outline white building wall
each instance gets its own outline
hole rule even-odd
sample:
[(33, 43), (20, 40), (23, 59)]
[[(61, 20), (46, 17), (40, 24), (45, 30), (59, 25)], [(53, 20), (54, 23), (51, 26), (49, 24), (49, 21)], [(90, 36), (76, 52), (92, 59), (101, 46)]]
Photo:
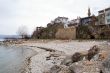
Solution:
[(106, 11), (105, 12), (105, 24), (110, 24), (110, 9)]

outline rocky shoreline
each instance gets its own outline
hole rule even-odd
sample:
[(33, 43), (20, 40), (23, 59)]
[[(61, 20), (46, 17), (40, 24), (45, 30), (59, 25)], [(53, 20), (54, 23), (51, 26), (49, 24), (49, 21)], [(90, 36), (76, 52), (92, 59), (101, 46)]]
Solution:
[(39, 40), (41, 41), (23, 41), (23, 43), (15, 44), (17, 46), (27, 46), (27, 47), (32, 49), (38, 53), (27, 59), (27, 65), (25, 73), (109, 73), (110, 70), (108, 69), (110, 68), (108, 64), (110, 64), (109, 61), (110, 61), (109, 58), (110, 49), (108, 48), (110, 47), (109, 42), (105, 41), (73, 41), (75, 40), (71, 41), (55, 40), (49, 41), (43, 40)]
[[(49, 42), (46, 41), (46, 42), (43, 41), (43, 42), (40, 41), (40, 42), (37, 41), (37, 42), (33, 42), (33, 41), (26, 43), (20, 45), (24, 45), (27, 46), (33, 49), (34, 50), (39, 53), (37, 53), (38, 54), (30, 58), (30, 60), (31, 61), (28, 67), (29, 70), (26, 73), (73, 73), (73, 72), (70, 71), (74, 70), (74, 73), (100, 73), (102, 69), (101, 69), (102, 68), (102, 62), (105, 60), (101, 61), (99, 60), (99, 57), (98, 58), (99, 54), (101, 54), (101, 53), (105, 53), (105, 50), (102, 50), (103, 48), (106, 48), (102, 46), (102, 45), (109, 46), (107, 45), (107, 42), (105, 42), (103, 41), (103, 42), (101, 42), (99, 41), (98, 43), (97, 41), (89, 41), (89, 42), (88, 41), (79, 42), (79, 41), (66, 41), (66, 42), (65, 41), (49, 41)], [(83, 55), (85, 54), (85, 55), (88, 55), (88, 52), (91, 48), (93, 48), (94, 45), (96, 44), (96, 46), (98, 46), (98, 48), (101, 48), (101, 51), (100, 52), (99, 51), (95, 53), (95, 55), (93, 55), (93, 59), (91, 59), (90, 61), (85, 58), (82, 59), (74, 63), (71, 63), (71, 59), (73, 59), (71, 58), (72, 56), (75, 55), (75, 53), (77, 53), (75, 50), (75, 49), (74, 49), (74, 52), (72, 54), (71, 51), (72, 51), (71, 48), (70, 49), (65, 50), (66, 48), (70, 47), (71, 45), (76, 43), (77, 45), (81, 47), (78, 51), (78, 53), (81, 53), (81, 55), (83, 54)], [(89, 45), (89, 48), (88, 49), (85, 49), (85, 51), (84, 50), (80, 50), (82, 48), (81, 46), (83, 46), (84, 49), (86, 47), (87, 48), (88, 46), (85, 46), (85, 47), (83, 45), (87, 44), (88, 43), (92, 45)], [(62, 51), (62, 49), (58, 49), (61, 48), (63, 45), (67, 44), (68, 46), (66, 46), (66, 48), (64, 48), (64, 51)], [(66, 52), (66, 51), (69, 50), (70, 51), (71, 55)], [(75, 47), (77, 48), (77, 46), (74, 45), (74, 46), (72, 46), (73, 49)], [(76, 71), (80, 69), (80, 72)], [(76, 54), (76, 55), (79, 55), (80, 58), (80, 54)], [(83, 45), (78, 43), (83, 43)], [(51, 48), (51, 46), (56, 48)], [(69, 64), (68, 62), (70, 62)], [(58, 43), (59, 43), (59, 46)], [(98, 67), (101, 67), (101, 68)], [(62, 44), (64, 44), (62, 45)], [(99, 44), (101, 44), (99, 45)], [(57, 44), (56, 43), (57, 43)], [(92, 43), (92, 44), (91, 44)], [(57, 45), (57, 46), (56, 46)], [(101, 46), (100, 45), (101, 45)], [(108, 48), (108, 47), (107, 47)], [(76, 57), (77, 58), (77, 57)], [(82, 70), (81, 70), (82, 69)]]

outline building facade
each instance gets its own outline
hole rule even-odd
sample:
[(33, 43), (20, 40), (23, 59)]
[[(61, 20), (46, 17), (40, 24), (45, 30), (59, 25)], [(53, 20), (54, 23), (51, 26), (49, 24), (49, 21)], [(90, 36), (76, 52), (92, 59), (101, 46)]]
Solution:
[(88, 25), (92, 23), (92, 17), (85, 17), (80, 19), (80, 24), (83, 25)]
[(99, 11), (98, 20), (99, 23), (97, 24), (101, 25), (105, 25), (105, 14), (104, 10), (100, 10), (102, 11)]
[(72, 27), (76, 26), (77, 27), (80, 23), (80, 17), (77, 17), (77, 19), (72, 19), (74, 20), (69, 21), (68, 27)]
[(103, 10), (100, 10), (99, 13), (98, 17), (99, 25), (109, 25), (110, 23), (110, 7)]
[(69, 22), (67, 17), (57, 17), (54, 21), (54, 23), (58, 24), (59, 23), (64, 25), (64, 28), (68, 28), (68, 24)]
[(105, 9), (105, 24), (108, 24), (106, 25), (110, 24), (110, 8), (106, 8), (108, 9)]

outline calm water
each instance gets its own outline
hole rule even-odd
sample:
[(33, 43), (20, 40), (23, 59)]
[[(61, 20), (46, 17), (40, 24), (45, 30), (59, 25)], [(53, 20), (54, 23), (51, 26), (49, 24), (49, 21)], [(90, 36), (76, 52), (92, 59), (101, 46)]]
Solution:
[(4, 41), (5, 40), (0, 38), (0, 41)]
[(31, 57), (31, 56), (36, 54), (36, 52), (32, 50), (25, 47), (21, 47), (23, 48), (19, 47), (11, 46), (12, 47), (7, 46), (9, 47), (4, 46), (0, 46), (0, 73), (20, 73), (22, 70), (25, 64), (25, 61), (27, 57)]

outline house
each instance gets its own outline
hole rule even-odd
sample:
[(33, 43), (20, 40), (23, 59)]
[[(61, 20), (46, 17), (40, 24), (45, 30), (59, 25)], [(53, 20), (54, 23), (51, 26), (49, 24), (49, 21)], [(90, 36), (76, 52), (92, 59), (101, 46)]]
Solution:
[(74, 19), (70, 21), (69, 22), (68, 27), (72, 27), (76, 26), (77, 27), (80, 23), (80, 17), (76, 18), (78, 19)]
[(83, 17), (85, 18), (81, 18), (80, 21), (80, 25), (88, 25), (92, 23), (92, 17)]
[(99, 25), (109, 25), (110, 23), (110, 7), (99, 11), (98, 19), (99, 21)]
[(88, 17), (80, 18), (80, 25), (96, 25), (98, 20), (97, 21), (97, 17), (94, 15), (91, 16), (91, 12), (89, 7), (88, 9)]
[(67, 17), (57, 17), (53, 22), (53, 23), (58, 24), (63, 24), (65, 29), (66, 27), (67, 29), (68, 25), (69, 22)]
[(99, 12), (98, 19), (98, 23), (99, 21), (98, 25), (105, 25), (105, 14), (104, 10), (100, 10)]
[(105, 24), (109, 25), (110, 23), (110, 8), (106, 8), (108, 9), (105, 9)]

